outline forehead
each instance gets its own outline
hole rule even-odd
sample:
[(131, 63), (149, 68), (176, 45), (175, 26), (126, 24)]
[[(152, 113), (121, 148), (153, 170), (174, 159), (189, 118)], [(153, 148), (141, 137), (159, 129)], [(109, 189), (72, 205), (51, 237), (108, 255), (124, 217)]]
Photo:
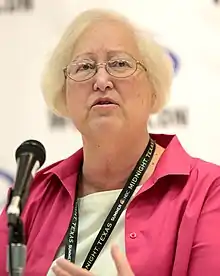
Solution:
[(124, 23), (114, 20), (100, 20), (88, 26), (78, 39), (74, 46), (73, 53), (73, 57), (81, 55), (86, 55), (86, 53), (94, 54), (102, 58), (106, 58), (107, 53), (116, 52), (125, 52), (130, 54), (135, 57), (140, 58), (140, 53), (136, 41), (134, 33), (131, 28)]

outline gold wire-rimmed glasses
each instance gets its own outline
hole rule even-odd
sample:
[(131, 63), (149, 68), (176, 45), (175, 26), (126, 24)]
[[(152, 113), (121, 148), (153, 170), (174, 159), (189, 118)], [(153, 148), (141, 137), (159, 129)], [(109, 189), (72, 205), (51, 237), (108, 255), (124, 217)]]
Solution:
[(137, 70), (139, 65), (144, 71), (148, 71), (147, 70), (144, 64), (136, 59), (130, 55), (126, 53), (122, 53), (121, 55), (116, 55), (115, 57), (111, 57), (108, 61), (98, 63), (94, 60), (90, 58), (80, 57), (73, 61), (63, 69), (65, 78), (69, 78), (77, 82), (82, 82), (90, 79), (97, 73), (99, 68), (104, 67), (108, 74), (114, 77), (119, 78), (126, 78), (134, 74)]

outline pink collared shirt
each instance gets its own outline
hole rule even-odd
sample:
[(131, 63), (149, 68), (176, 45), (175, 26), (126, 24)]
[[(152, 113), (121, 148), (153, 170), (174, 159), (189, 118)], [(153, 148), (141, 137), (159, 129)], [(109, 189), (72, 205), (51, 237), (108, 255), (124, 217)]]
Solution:
[[(166, 148), (153, 174), (143, 186), (127, 208), (125, 220), (125, 242), (127, 257), (136, 276), (220, 276), (220, 167), (190, 156), (183, 149), (176, 136), (162, 135), (152, 135), (158, 144)], [(75, 183), (82, 155), (81, 149), (77, 153), (44, 169), (37, 174), (32, 184), (29, 199), (22, 214), (27, 240), (27, 260), (25, 276), (46, 275), (63, 240), (67, 231), (72, 212), (75, 193)], [(6, 257), (7, 235), (6, 214), (4, 211), (0, 218), (0, 276), (6, 276)]]

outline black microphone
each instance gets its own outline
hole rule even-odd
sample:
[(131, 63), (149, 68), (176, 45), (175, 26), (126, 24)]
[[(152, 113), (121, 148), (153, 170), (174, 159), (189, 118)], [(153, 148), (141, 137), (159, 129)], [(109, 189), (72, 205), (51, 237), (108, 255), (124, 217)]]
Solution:
[(29, 184), (31, 180), (34, 173), (44, 164), (46, 157), (46, 152), (44, 147), (39, 141), (35, 140), (27, 140), (18, 147), (16, 151), (15, 156), (17, 163), (17, 169), (14, 186), (8, 206), (7, 210), (8, 218), (8, 223), (11, 224), (16, 223), (16, 218), (20, 217), (21, 210), (21, 206), (24, 200), (24, 196), (26, 196), (29, 188)]
[(15, 156), (17, 163), (17, 169), (14, 186), (10, 194), (7, 207), (9, 238), (8, 252), (7, 265), (7, 270), (10, 276), (19, 276), (23, 275), (23, 273), (26, 261), (26, 253), (25, 236), (23, 223), (21, 219), (22, 206), (28, 195), (29, 191), (29, 187), (34, 173), (44, 164), (46, 157), (46, 152), (44, 147), (39, 141), (33, 140), (27, 140), (18, 147), (16, 151)]

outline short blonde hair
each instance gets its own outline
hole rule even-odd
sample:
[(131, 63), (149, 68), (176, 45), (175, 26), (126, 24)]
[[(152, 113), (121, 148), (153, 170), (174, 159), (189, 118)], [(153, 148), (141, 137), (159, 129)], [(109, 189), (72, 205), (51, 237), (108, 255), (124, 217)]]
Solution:
[(54, 50), (43, 71), (41, 86), (44, 98), (49, 109), (59, 116), (68, 117), (68, 112), (66, 107), (65, 94), (63, 90), (65, 79), (63, 72), (63, 68), (67, 66), (71, 62), (74, 46), (77, 40), (89, 25), (99, 20), (104, 20), (107, 18), (121, 22), (129, 26), (134, 33), (140, 52), (143, 57), (143, 61), (148, 71), (148, 76), (154, 90), (155, 96), (156, 96), (154, 105), (150, 113), (157, 113), (164, 107), (169, 97), (171, 84), (172, 80), (173, 70), (172, 62), (169, 56), (163, 48), (155, 41), (150, 33), (139, 29), (126, 18), (117, 12), (97, 9), (93, 9), (84, 12), (77, 16), (65, 31), (58, 44)]

